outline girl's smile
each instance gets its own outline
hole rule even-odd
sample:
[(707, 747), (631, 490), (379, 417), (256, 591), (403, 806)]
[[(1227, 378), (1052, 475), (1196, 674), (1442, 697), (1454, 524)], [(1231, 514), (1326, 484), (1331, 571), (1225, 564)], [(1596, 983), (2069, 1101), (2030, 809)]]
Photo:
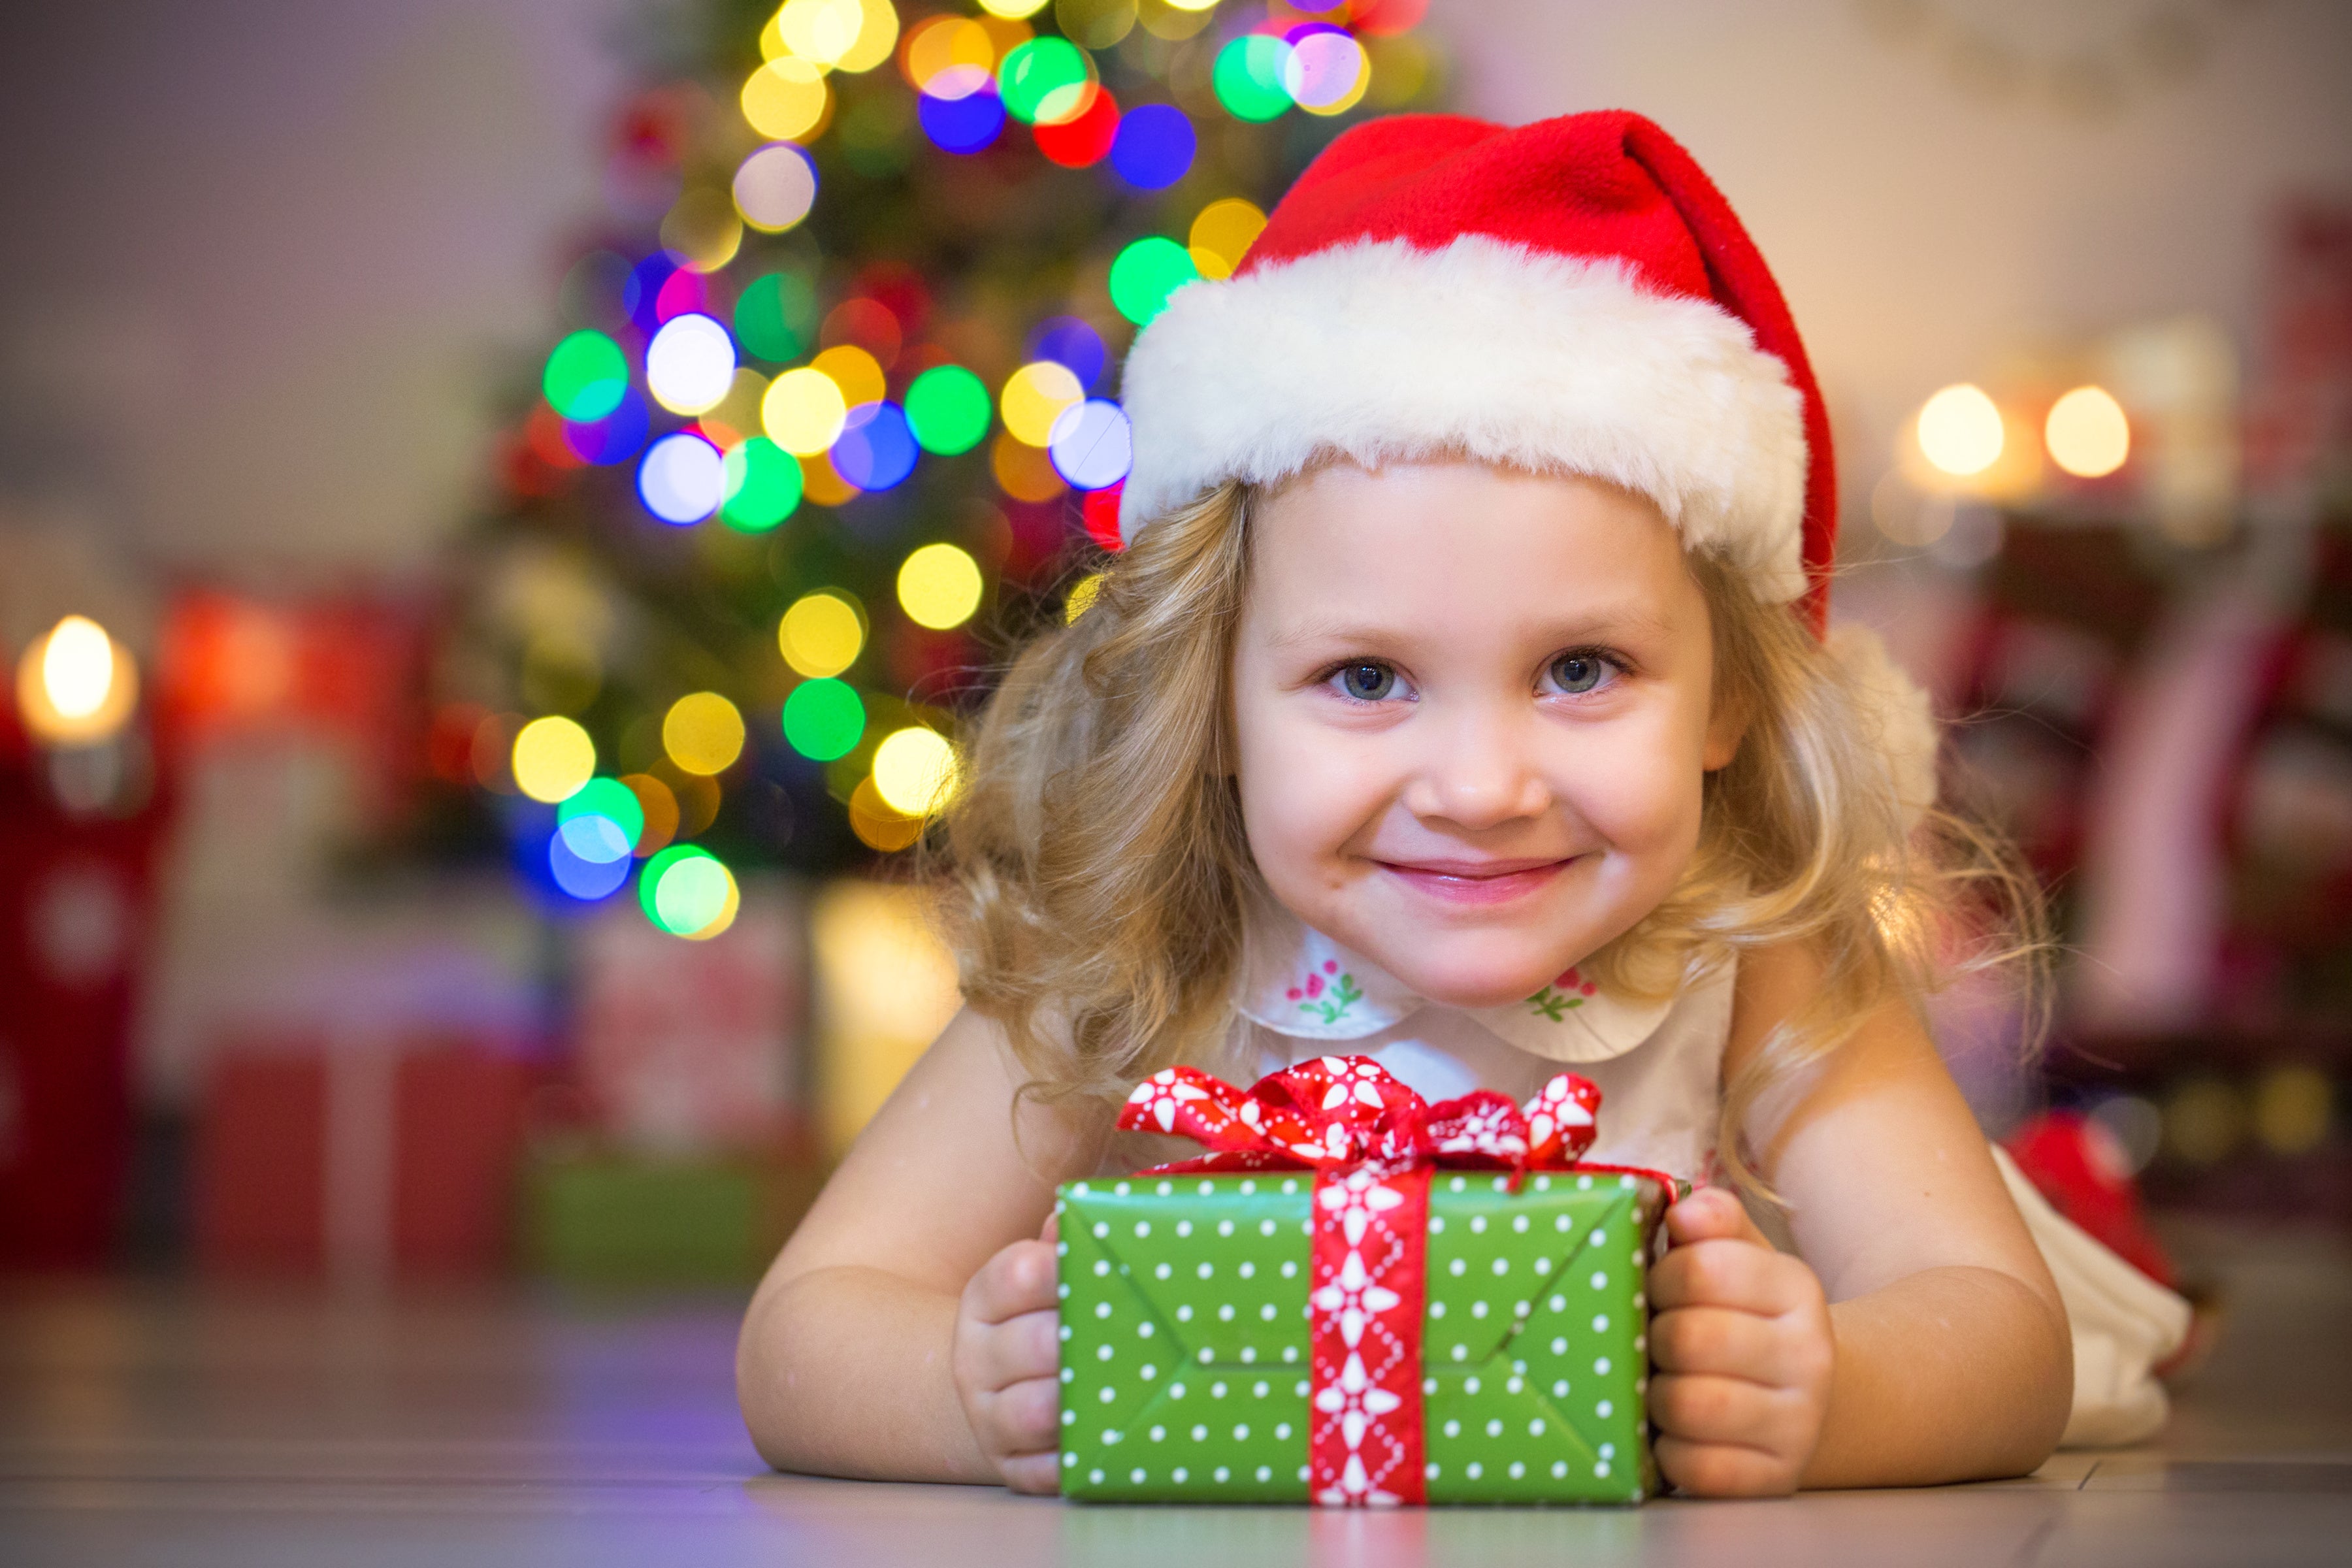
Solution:
[(1419, 894), (1446, 903), (1490, 908), (1523, 899), (1544, 888), (1572, 864), (1572, 858), (1518, 858), (1491, 859), (1432, 859), (1411, 863), (1379, 861), (1382, 869)]

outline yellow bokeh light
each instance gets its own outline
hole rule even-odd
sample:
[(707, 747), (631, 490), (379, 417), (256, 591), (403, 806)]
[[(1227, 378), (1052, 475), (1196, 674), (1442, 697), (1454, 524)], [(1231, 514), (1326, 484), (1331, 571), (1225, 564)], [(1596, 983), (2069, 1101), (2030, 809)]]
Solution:
[(803, 458), (824, 453), (839, 437), (849, 406), (836, 380), (812, 365), (783, 372), (771, 384), (761, 401), (761, 420), (770, 437), (784, 450)]
[(731, 870), (714, 858), (709, 863), (715, 869), (717, 875), (724, 879), (724, 900), (717, 914), (706, 924), (691, 931), (677, 933), (690, 941), (708, 941), (722, 933), (731, 926), (740, 912), (740, 897), (739, 885)]
[(922, 819), (899, 813), (880, 797), (870, 776), (858, 782), (848, 801), (848, 816), (855, 835), (869, 847), (886, 853), (905, 849), (922, 836)]
[(801, 459), (804, 499), (814, 505), (836, 507), (855, 499), (863, 492), (841, 475), (834, 464), (829, 452), (803, 456)]
[(849, 343), (824, 350), (813, 359), (810, 368), (829, 377), (838, 386), (846, 408), (882, 401), (887, 395), (887, 381), (879, 363), (868, 351)]
[(1213, 9), (1220, 0), (1165, 0), (1166, 4), (1173, 9), (1190, 12), (1203, 12)]
[(798, 140), (822, 129), (830, 110), (831, 92), (822, 69), (806, 60), (789, 54), (767, 62), (746, 80), (740, 95), (740, 106), (746, 121), (763, 136), (775, 140)]
[(1016, 438), (1034, 448), (1047, 447), (1054, 425), (1063, 412), (1086, 397), (1083, 386), (1072, 370), (1055, 361), (1038, 361), (1023, 366), (1007, 380), (999, 401), (1005, 426)]
[[(952, 96), (962, 97), (987, 81), (997, 62), (997, 50), (986, 27), (969, 18), (940, 15), (919, 25), (909, 37), (904, 61), (907, 79), (919, 90), (929, 90), (936, 80), (943, 87), (961, 89)], [(939, 81), (950, 69), (958, 73), (955, 78)]]
[(24, 725), (37, 740), (49, 744), (81, 745), (106, 740), (122, 727), (137, 705), (137, 677), (133, 659), (94, 620), (71, 614), (26, 647), (16, 671), (17, 707)]
[(578, 792), (593, 776), (596, 756), (593, 741), (582, 725), (567, 718), (549, 715), (524, 725), (514, 740), (510, 762), (516, 784), (524, 795), (547, 804), (558, 804)]
[(664, 218), (658, 231), (664, 247), (682, 257), (689, 270), (706, 273), (719, 270), (734, 258), (741, 244), (743, 225), (731, 199), (725, 194), (706, 189), (694, 189), (684, 193)]
[(1205, 278), (1219, 279), (1229, 277), (1266, 225), (1266, 215), (1251, 202), (1238, 197), (1223, 199), (1207, 205), (1195, 217), (1187, 235), (1188, 247)]
[(1009, 431), (999, 432), (991, 447), (991, 468), (1001, 488), (1013, 499), (1032, 503), (1051, 500), (1068, 488), (1045, 450), (1024, 443)]
[(1045, 7), (1048, 0), (980, 0), (982, 8), (994, 16), (1015, 20), (1029, 17)]
[(2128, 457), (2130, 443), (2129, 424), (2124, 409), (2109, 393), (2096, 385), (2084, 385), (2067, 392), (2052, 405), (2044, 425), (2045, 444), (2053, 462), (2067, 473), (2085, 479), (2104, 477), (2121, 468)]
[(970, 553), (950, 543), (931, 543), (909, 553), (898, 574), (897, 590), (900, 604), (911, 619), (930, 629), (947, 629), (964, 623), (979, 606), (985, 587), (980, 569)]
[(2005, 441), (2000, 412), (1989, 395), (1972, 384), (1959, 384), (1941, 389), (1925, 403), (1916, 419), (1916, 435), (1920, 450), (1931, 465), (1943, 473), (1958, 479), (1981, 473), (2000, 459)]
[(958, 782), (958, 769), (952, 748), (944, 737), (929, 728), (912, 726), (894, 731), (877, 747), (872, 764), (872, 780), (881, 799), (900, 815), (919, 818), (938, 811), (951, 798)]
[(762, 431), (761, 405), (769, 383), (767, 378), (752, 369), (738, 368), (727, 394), (719, 404), (700, 415), (698, 422), (706, 434), (725, 451)]
[(789, 0), (772, 18), (776, 33), (790, 52), (813, 64), (831, 68), (856, 45), (865, 18), (860, 0)]
[(743, 751), (746, 731), (740, 713), (730, 700), (712, 691), (692, 693), (675, 701), (665, 716), (662, 731), (664, 748), (672, 762), (685, 773), (706, 776), (719, 774), (733, 764)]
[(1066, 595), (1064, 609), (1065, 624), (1075, 624), (1095, 603), (1100, 592), (1102, 576), (1099, 573), (1087, 574), (1073, 584)]
[(835, 68), (847, 73), (860, 73), (870, 69), (890, 59), (899, 37), (899, 19), (892, 0), (861, 0), (862, 20), (856, 38), (837, 61)]
[(804, 595), (789, 607), (780, 621), (778, 637), (781, 651), (788, 666), (798, 674), (813, 679), (836, 676), (850, 667), (861, 653), (866, 634), (863, 618), (855, 605), (836, 591), (820, 590)]

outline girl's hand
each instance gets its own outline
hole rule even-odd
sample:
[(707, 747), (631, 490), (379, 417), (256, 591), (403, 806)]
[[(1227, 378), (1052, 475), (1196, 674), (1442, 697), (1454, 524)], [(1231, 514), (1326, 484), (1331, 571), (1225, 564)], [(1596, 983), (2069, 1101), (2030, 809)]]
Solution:
[(1710, 1188), (1671, 1207), (1665, 1225), (1673, 1247), (1650, 1273), (1649, 1289), (1656, 1310), (1650, 1330), (1655, 1373), (1649, 1393), (1650, 1413), (1661, 1430), (1654, 1452), (1664, 1475), (1684, 1492), (1709, 1496), (1779, 1496), (1795, 1490), (1820, 1439), (1836, 1353), (1823, 1290), (1814, 1273), (1801, 1259), (1777, 1252), (1755, 1227), (1734, 1193)]
[(965, 1414), (980, 1448), (1013, 1491), (1048, 1494), (1058, 1491), (1059, 1405), (1055, 1221), (1049, 1216), (1041, 1240), (1014, 1242), (1000, 1250), (975, 1273), (961, 1295), (952, 1343), (952, 1373)]

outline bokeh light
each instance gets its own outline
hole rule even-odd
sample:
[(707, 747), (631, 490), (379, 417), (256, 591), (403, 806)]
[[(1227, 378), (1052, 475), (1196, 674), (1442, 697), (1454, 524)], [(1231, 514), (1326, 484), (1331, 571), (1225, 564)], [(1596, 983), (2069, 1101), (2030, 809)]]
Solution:
[(799, 358), (807, 348), (810, 326), (815, 316), (815, 296), (807, 280), (793, 273), (772, 273), (752, 279), (739, 297), (733, 315), (736, 337), (745, 350), (774, 363)]
[(634, 854), (640, 858), (648, 858), (667, 846), (676, 836), (680, 825), (680, 806), (677, 795), (663, 780), (646, 773), (624, 774), (620, 781), (635, 799), (642, 812), (642, 826), (637, 836)]
[(800, 463), (765, 437), (757, 435), (727, 450), (722, 464), (723, 501), (719, 511), (722, 521), (742, 531), (758, 532), (775, 528), (796, 510), (803, 494)]
[(1077, 117), (1087, 107), (1096, 86), (1091, 58), (1066, 39), (1050, 36), (1033, 38), (1006, 53), (997, 71), (998, 90), (1007, 112), (1024, 122), (1050, 124)]
[(1081, 522), (1088, 537), (1107, 552), (1118, 552), (1125, 547), (1119, 530), (1119, 513), (1122, 502), (1123, 484), (1087, 492), (1084, 495), (1081, 509)]
[(782, 704), (782, 727), (787, 742), (799, 753), (814, 761), (827, 762), (846, 754), (856, 747), (865, 731), (866, 715), (863, 701), (853, 688), (836, 679), (809, 679), (794, 688)]
[(650, 430), (650, 412), (645, 400), (632, 389), (625, 388), (619, 405), (601, 420), (563, 423), (563, 443), (583, 461), (603, 467), (628, 461), (643, 447)]
[(562, 716), (545, 716), (526, 723), (515, 736), (511, 752), (511, 770), (516, 785), (526, 796), (551, 805), (559, 804), (583, 787), (594, 774), (595, 751), (593, 740), (578, 722)]
[[(610, 897), (626, 883), (631, 868), (631, 858), (625, 848), (616, 856), (597, 857), (582, 853), (572, 833), (561, 829), (550, 837), (547, 846), (548, 868), (552, 880), (561, 890), (574, 900), (589, 902)], [(583, 820), (609, 829), (612, 826), (600, 816)]]
[(859, 781), (846, 804), (852, 831), (867, 847), (885, 852), (894, 852), (909, 847), (922, 836), (923, 820), (898, 812), (880, 796), (870, 775)]
[(972, 154), (992, 144), (1001, 132), (1008, 116), (992, 81), (982, 88), (956, 98), (945, 99), (924, 93), (918, 103), (918, 121), (928, 138), (941, 150), (954, 154)]
[(646, 828), (646, 815), (635, 791), (618, 778), (594, 778), (557, 806), (557, 833), (580, 859), (597, 864), (628, 860), (635, 850)]
[(1926, 402), (1916, 418), (1916, 436), (1920, 450), (1933, 467), (1950, 477), (1963, 478), (1980, 473), (1999, 459), (2005, 441), (2000, 414), (1990, 396), (1973, 384), (1959, 384), (1941, 389)]
[(696, 421), (701, 432), (723, 451), (729, 451), (761, 430), (760, 408), (769, 380), (755, 370), (739, 368), (730, 379), (728, 391), (719, 403), (703, 412)]
[(1012, 20), (1024, 19), (1045, 8), (1049, 0), (979, 0), (981, 8), (992, 16)]
[(853, 345), (867, 353), (886, 373), (897, 361), (904, 346), (904, 331), (897, 313), (875, 299), (854, 296), (837, 304), (825, 317), (820, 331), (820, 342), (827, 345)]
[(1142, 237), (1127, 246), (1113, 262), (1108, 283), (1114, 306), (1137, 326), (1146, 325), (1164, 308), (1171, 295), (1179, 288), (1201, 277), (1187, 247), (1157, 236)]
[(677, 431), (653, 443), (638, 467), (637, 489), (647, 510), (665, 522), (683, 526), (698, 522), (718, 510), (725, 497), (724, 462), (717, 448), (698, 435)]
[(135, 710), (138, 686), (135, 662), (95, 620), (69, 614), (24, 648), (16, 672), (18, 718), (36, 738), (50, 745), (79, 745), (102, 741), (121, 729)]
[(919, 91), (949, 100), (963, 99), (992, 81), (997, 57), (994, 42), (985, 26), (967, 17), (938, 16), (919, 24), (908, 35), (902, 57), (907, 81)]
[(1055, 423), (1065, 410), (1085, 399), (1085, 391), (1078, 378), (1067, 366), (1048, 359), (1024, 364), (1007, 380), (999, 401), (1005, 427), (1018, 441), (1041, 449), (1049, 443)]
[(627, 360), (613, 339), (599, 331), (585, 330), (572, 332), (560, 342), (550, 355), (542, 377), (542, 389), (549, 404), (567, 421), (584, 423), (603, 420), (619, 407), (628, 390), (629, 374)]
[(1097, 385), (1108, 364), (1108, 352), (1101, 337), (1088, 322), (1076, 316), (1047, 317), (1032, 331), (1025, 342), (1025, 358), (1030, 361), (1049, 360), (1061, 363), (1072, 371), (1084, 389)]
[(1016, 500), (1034, 503), (1048, 501), (1064, 493), (1067, 487), (1045, 449), (1026, 444), (1008, 430), (1001, 433), (991, 447), (991, 470), (1003, 492)]
[(1146, 104), (1129, 110), (1119, 121), (1109, 153), (1113, 167), (1129, 184), (1141, 190), (1160, 190), (1174, 184), (1189, 172), (1197, 151), (1197, 138), (1190, 121), (1181, 110), (1171, 105)]
[(640, 906), (652, 923), (671, 934), (690, 937), (714, 935), (732, 920), (731, 906), (739, 896), (731, 872), (709, 851), (693, 845), (675, 845), (646, 860), (639, 883)]
[(693, 312), (708, 313), (711, 300), (710, 285), (704, 276), (688, 268), (678, 268), (668, 274), (655, 294), (652, 308), (653, 323), (656, 326), (679, 315)]
[(2251, 1106), (2252, 1128), (2259, 1142), (2273, 1154), (2289, 1158), (2311, 1152), (2326, 1141), (2334, 1116), (2333, 1089), (2326, 1075), (2305, 1064), (2285, 1064), (2268, 1069), (2254, 1086)]
[(1076, 113), (1050, 121), (1041, 117), (1034, 127), (1034, 137), (1042, 154), (1059, 166), (1073, 168), (1089, 167), (1102, 161), (1111, 151), (1123, 117), (1112, 92), (1097, 85), (1088, 89)]
[(984, 579), (971, 555), (954, 544), (937, 542), (919, 547), (905, 559), (897, 578), (897, 592), (901, 606), (915, 623), (934, 630), (948, 629), (964, 623), (977, 610), (984, 591)]
[(739, 709), (723, 695), (703, 690), (678, 699), (667, 711), (662, 725), (662, 743), (670, 761), (686, 773), (708, 776), (723, 773), (741, 756), (747, 732)]
[(1237, 268), (1248, 249), (1266, 225), (1266, 214), (1244, 198), (1224, 198), (1208, 205), (1195, 216), (1188, 234), (1188, 250), (1201, 276), (1214, 279), (1226, 279)]
[(783, 141), (761, 147), (747, 156), (739, 167), (732, 183), (733, 202), (743, 221), (766, 234), (786, 231), (800, 223), (813, 207), (819, 184), (812, 158), (801, 146)]
[(789, 0), (773, 16), (771, 26), (781, 43), (793, 54), (819, 66), (855, 73), (866, 70), (888, 58), (898, 37), (898, 19), (889, 0)]
[(1101, 573), (1090, 573), (1082, 576), (1072, 584), (1066, 597), (1063, 616), (1066, 624), (1075, 624), (1094, 605), (1099, 595), (1102, 580)]
[(1234, 117), (1250, 122), (1274, 120), (1293, 105), (1284, 83), (1292, 47), (1281, 37), (1251, 34), (1233, 38), (1218, 54), (1213, 70), (1213, 89), (1221, 104)]
[(920, 818), (938, 811), (951, 798), (958, 782), (958, 769), (952, 748), (944, 737), (926, 727), (911, 726), (895, 731), (882, 740), (874, 755), (872, 775), (877, 791), (886, 804), (905, 816)]
[(762, 403), (762, 422), (770, 437), (784, 451), (804, 458), (825, 452), (839, 436), (849, 407), (837, 383), (824, 372), (809, 365), (781, 374), (771, 385)]
[(1097, 397), (1071, 406), (1055, 420), (1047, 447), (1055, 469), (1075, 488), (1087, 490), (1104, 489), (1123, 480), (1132, 466), (1132, 433), (1129, 420), (1117, 403)]
[(1355, 106), (1364, 95), (1370, 81), (1370, 63), (1361, 46), (1347, 32), (1333, 29), (1315, 31), (1297, 39), (1283, 65), (1282, 85), (1286, 95), (1311, 114), (1337, 115)]
[(863, 616), (853, 600), (836, 590), (817, 590), (803, 596), (792, 605), (780, 620), (778, 637), (781, 652), (788, 667), (803, 677), (823, 678), (839, 675), (855, 662), (863, 648), (866, 630)]
[(925, 371), (908, 386), (903, 410), (915, 440), (928, 452), (951, 457), (971, 450), (986, 436), (993, 409), (985, 384), (971, 371), (958, 364), (940, 364)]
[(831, 108), (831, 92), (822, 68), (807, 60), (788, 55), (766, 62), (748, 78), (739, 99), (744, 118), (761, 136), (773, 141), (801, 140), (822, 129)]
[(811, 501), (820, 506), (837, 507), (856, 499), (860, 493), (856, 487), (846, 480), (835, 468), (830, 452), (804, 456), (801, 459), (804, 496)]
[(916, 465), (919, 450), (903, 409), (888, 402), (866, 402), (852, 409), (830, 454), (836, 472), (861, 490), (872, 492), (894, 488), (910, 476)]
[(813, 359), (811, 368), (829, 377), (838, 386), (845, 409), (880, 401), (887, 395), (887, 383), (883, 368), (874, 354), (854, 343), (842, 343), (824, 350)]
[(2051, 458), (2063, 471), (2087, 479), (2103, 477), (2119, 469), (2128, 458), (2130, 447), (2129, 419), (2114, 395), (2097, 385), (2084, 385), (2069, 391), (2053, 403), (2045, 419), (2044, 438)]
[(665, 323), (647, 345), (646, 355), (646, 387), (663, 406), (681, 415), (698, 415), (718, 405), (731, 390), (736, 365), (734, 344), (723, 325), (708, 315), (686, 314)]
[(684, 192), (661, 222), (658, 233), (665, 248), (680, 258), (686, 267), (695, 273), (711, 273), (723, 268), (734, 258), (741, 245), (742, 225), (731, 200), (712, 189), (698, 188)]

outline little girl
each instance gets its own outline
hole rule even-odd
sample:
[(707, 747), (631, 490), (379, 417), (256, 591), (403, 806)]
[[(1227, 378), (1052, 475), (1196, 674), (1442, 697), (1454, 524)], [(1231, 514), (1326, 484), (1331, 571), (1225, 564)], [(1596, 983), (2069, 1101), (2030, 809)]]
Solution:
[[(738, 1380), (754, 1440), (782, 1468), (1056, 1489), (1055, 1183), (1195, 1152), (1109, 1135), (1117, 1105), (1144, 1076), (1181, 1060), (1240, 1083), (1312, 1055), (1367, 1054), (1432, 1101), (1483, 1085), (1521, 1099), (1569, 1063), (1604, 1091), (1592, 1160), (1665, 1169), (1702, 1188), (1668, 1213), (1669, 1250), (1652, 1270), (1651, 1405), (1663, 1474), (1687, 1493), (1740, 1495), (2016, 1475), (2042, 1462), (2069, 1423), (2074, 1335), (2045, 1249), (2112, 1286), (2124, 1344), (2090, 1401), (2139, 1389), (2168, 1321), (2101, 1269), (2129, 1271), (2080, 1238), (2042, 1248), (1919, 1022), (1940, 959), (1985, 952), (1962, 932), (2032, 929), (2020, 882), (1934, 803), (1934, 732), (1925, 703), (1865, 633), (1822, 636), (1836, 514), (1825, 412), (1784, 302), (1738, 219), (1685, 152), (1639, 116), (1597, 112), (1510, 130), (1458, 118), (1395, 117), (1343, 134), (1299, 179), (1233, 279), (1185, 288), (1136, 342), (1125, 374), (1136, 453), (1121, 510), (1128, 542), (1085, 615), (1025, 650), (986, 710), (947, 830), (966, 1006), (867, 1129), (764, 1281), (744, 1324)], [(1776, 1248), (1739, 1194), (1786, 1232)]]

